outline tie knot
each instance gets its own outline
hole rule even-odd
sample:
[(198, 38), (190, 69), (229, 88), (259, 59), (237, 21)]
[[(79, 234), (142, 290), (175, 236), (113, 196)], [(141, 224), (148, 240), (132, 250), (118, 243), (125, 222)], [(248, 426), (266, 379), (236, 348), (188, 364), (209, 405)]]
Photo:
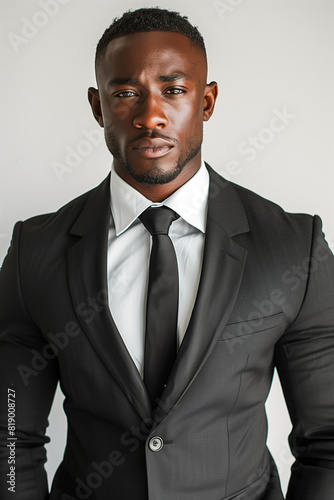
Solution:
[(169, 229), (172, 222), (179, 218), (179, 215), (171, 209), (162, 205), (161, 207), (150, 207), (143, 212), (139, 217), (139, 218), (143, 224), (152, 236), (158, 234), (168, 234)]

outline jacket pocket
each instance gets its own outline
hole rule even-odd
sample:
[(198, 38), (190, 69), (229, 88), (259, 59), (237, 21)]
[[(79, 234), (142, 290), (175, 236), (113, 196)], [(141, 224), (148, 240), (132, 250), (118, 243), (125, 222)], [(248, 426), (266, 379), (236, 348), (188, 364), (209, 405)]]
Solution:
[(275, 314), (271, 316), (257, 317), (253, 319), (249, 320), (232, 323), (226, 325), (223, 333), (219, 340), (222, 342), (230, 340), (236, 338), (241, 338), (246, 337), (263, 332), (273, 329), (283, 329), (283, 321), (284, 317), (282, 312)]

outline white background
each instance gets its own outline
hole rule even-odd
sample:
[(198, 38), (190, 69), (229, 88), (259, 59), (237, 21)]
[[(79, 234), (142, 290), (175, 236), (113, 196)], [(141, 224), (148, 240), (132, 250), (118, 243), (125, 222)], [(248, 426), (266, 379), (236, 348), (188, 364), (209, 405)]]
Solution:
[[(333, 90), (334, 4), (332, 0), (167, 0), (163, 2), (140, 0), (1, 0), (2, 65), (1, 92), (1, 180), (0, 261), (5, 256), (14, 222), (38, 214), (55, 210), (71, 199), (98, 184), (109, 172), (111, 160), (87, 103), (87, 87), (95, 84), (93, 63), (96, 44), (106, 27), (127, 9), (158, 5), (180, 11), (199, 27), (206, 41), (209, 58), (209, 79), (218, 81), (220, 92), (214, 117), (205, 126), (204, 158), (218, 171), (235, 182), (251, 189), (283, 206), (287, 211), (314, 213), (322, 215), (327, 241), (334, 243), (333, 185), (333, 119), (334, 113)], [(269, 423), (269, 445), (279, 468), (284, 490), (287, 484), (292, 458), (288, 451), (287, 438), (291, 426), (276, 378), (267, 406)], [(61, 404), (61, 396), (58, 392), (50, 419), (47, 469), (51, 479), (64, 451), (66, 427)], [(268, 129), (276, 113), (284, 113), (288, 116), (276, 132)], [(257, 137), (259, 148), (248, 149), (252, 137)]]

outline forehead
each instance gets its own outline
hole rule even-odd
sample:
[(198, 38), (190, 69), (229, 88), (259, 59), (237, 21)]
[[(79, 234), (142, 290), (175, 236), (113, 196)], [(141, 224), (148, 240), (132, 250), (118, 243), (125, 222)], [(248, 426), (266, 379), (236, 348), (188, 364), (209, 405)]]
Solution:
[(141, 73), (147, 70), (163, 74), (180, 71), (198, 78), (206, 78), (206, 61), (205, 56), (201, 49), (193, 44), (189, 38), (182, 34), (169, 32), (140, 32), (116, 38), (110, 42), (107, 48), (105, 56), (100, 64), (99, 73), (107, 78), (123, 76), (137, 76)]

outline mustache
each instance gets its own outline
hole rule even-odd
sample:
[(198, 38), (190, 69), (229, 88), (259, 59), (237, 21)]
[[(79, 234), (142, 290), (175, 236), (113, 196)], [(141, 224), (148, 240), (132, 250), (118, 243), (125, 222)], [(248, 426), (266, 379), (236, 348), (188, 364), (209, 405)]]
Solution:
[(137, 141), (141, 139), (147, 138), (156, 139), (154, 138), (159, 138), (174, 142), (175, 143), (177, 143), (177, 140), (169, 136), (164, 135), (157, 132), (146, 132), (139, 135), (135, 138), (130, 141), (129, 140), (128, 146), (129, 146)]

